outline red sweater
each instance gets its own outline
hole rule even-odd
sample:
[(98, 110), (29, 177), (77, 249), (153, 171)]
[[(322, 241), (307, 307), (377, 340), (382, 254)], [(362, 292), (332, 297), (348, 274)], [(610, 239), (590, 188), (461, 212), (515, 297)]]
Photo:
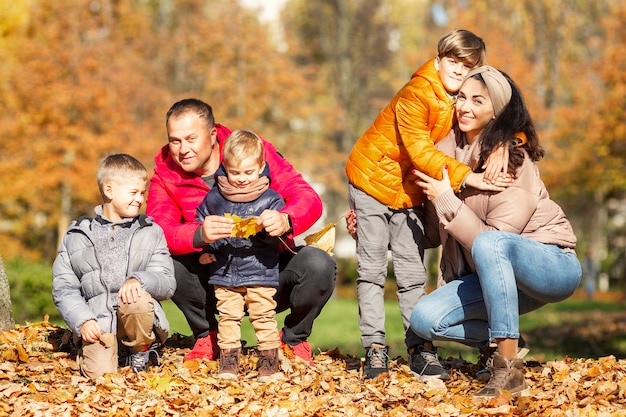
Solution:
[[(155, 157), (155, 164), (154, 174), (151, 179), (147, 202), (147, 212), (164, 230), (171, 255), (179, 255), (202, 250), (193, 246), (193, 241), (196, 230), (201, 224), (195, 221), (196, 209), (210, 189), (199, 175), (183, 171), (170, 156), (169, 146), (165, 145)], [(291, 238), (309, 229), (322, 214), (322, 202), (320, 197), (287, 160), (282, 157), (271, 143), (263, 140), (265, 148), (264, 155), (272, 177), (271, 188), (277, 191), (285, 201), (285, 207), (279, 212), (288, 214), (292, 224)], [(227, 127), (216, 124), (218, 138), (220, 145), (220, 163), (223, 157), (223, 144), (231, 132)], [(294, 245), (291, 240), (287, 245)]]

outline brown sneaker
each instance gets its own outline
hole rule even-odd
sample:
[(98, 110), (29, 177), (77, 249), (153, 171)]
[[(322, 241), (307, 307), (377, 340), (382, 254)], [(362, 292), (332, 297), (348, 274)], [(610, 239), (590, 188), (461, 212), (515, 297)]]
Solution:
[[(480, 353), (478, 358), (477, 365), (478, 370), (476, 373), (476, 379), (483, 383), (487, 383), (491, 376), (488, 366), (489, 361), (497, 350), (497, 344), (492, 342), (487, 347), (480, 349)], [(523, 359), (529, 352), (529, 346), (521, 334), (518, 340), (517, 359)]]
[(231, 379), (236, 378), (239, 371), (241, 348), (235, 348), (231, 349), (221, 349), (220, 351), (219, 364), (218, 377), (222, 378)]
[(495, 351), (489, 363), (489, 368), (491, 377), (486, 385), (478, 392), (473, 396), (478, 397), (495, 397), (499, 395), (505, 390), (513, 394), (518, 394), (527, 388), (524, 376), (524, 364), (522, 359), (507, 359)]
[(257, 363), (256, 368), (258, 372), (258, 380), (261, 382), (266, 382), (270, 380), (270, 377), (278, 372), (279, 365), (278, 348), (273, 349), (263, 350), (259, 352), (260, 356)]

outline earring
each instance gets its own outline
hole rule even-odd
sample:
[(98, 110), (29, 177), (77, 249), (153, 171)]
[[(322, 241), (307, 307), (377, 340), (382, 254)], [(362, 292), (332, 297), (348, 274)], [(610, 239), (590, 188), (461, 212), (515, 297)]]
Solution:
[(437, 71), (439, 71), (439, 62), (436, 60), (435, 59), (434, 66)]

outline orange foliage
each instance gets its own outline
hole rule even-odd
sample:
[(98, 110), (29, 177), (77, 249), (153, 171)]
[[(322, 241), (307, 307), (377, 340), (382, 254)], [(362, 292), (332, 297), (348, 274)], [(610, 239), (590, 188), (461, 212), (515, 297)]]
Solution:
[[(286, 2), (282, 31), (272, 30), (236, 1), (212, 2), (185, 0), (175, 2), (176, 7), (158, 9), (160, 2), (102, 0), (98, 2), (16, 2), (0, 0), (0, 95), (0, 196), (0, 253), (8, 259), (18, 251), (54, 257), (57, 238), (72, 217), (90, 213), (99, 200), (94, 177), (99, 158), (111, 152), (133, 153), (151, 170), (153, 155), (166, 141), (163, 121), (166, 110), (176, 100), (193, 95), (212, 104), (218, 121), (232, 128), (251, 128), (272, 142), (309, 181), (319, 184), (331, 219), (346, 209), (344, 169), (348, 139), (356, 139), (418, 65), (434, 55), (437, 40), (450, 28), (468, 28), (486, 39), (489, 63), (509, 73), (522, 89), (548, 154), (540, 167), (550, 190), (560, 199), (584, 191), (619, 189), (625, 187), (622, 172), (625, 157), (623, 112), (626, 83), (623, 57), (625, 7), (618, 1), (568, 2), (568, 13), (563, 13), (562, 4), (550, 0), (446, 2), (447, 22), (439, 27), (427, 11), (408, 0), (358, 2), (351, 0), (343, 12), (356, 13), (356, 20), (334, 22), (353, 25), (352, 47), (345, 49), (344, 38), (302, 38), (296, 24), (304, 22), (309, 30), (342, 32), (330, 20), (337, 2)], [(300, 17), (301, 9), (323, 6), (323, 13)], [(321, 42), (334, 63), (314, 55)], [(284, 33), (278, 42), (270, 33)]]

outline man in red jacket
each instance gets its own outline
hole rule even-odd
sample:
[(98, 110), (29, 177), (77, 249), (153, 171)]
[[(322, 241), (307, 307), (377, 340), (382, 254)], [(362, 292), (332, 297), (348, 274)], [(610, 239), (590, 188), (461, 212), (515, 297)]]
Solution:
[[(214, 184), (214, 175), (222, 160), (222, 147), (231, 131), (224, 126), (215, 123), (212, 108), (198, 99), (184, 99), (172, 105), (166, 116), (168, 143), (155, 156), (155, 170), (151, 180), (147, 202), (147, 212), (163, 229), (174, 261), (177, 289), (172, 299), (184, 314), (196, 339), (194, 347), (183, 360), (200, 359), (214, 360), (218, 357), (216, 309), (214, 295), (205, 269), (201, 268), (198, 259), (204, 245), (230, 236), (233, 225), (231, 218), (219, 216), (207, 216), (202, 223), (195, 221), (197, 207)], [(279, 285), (276, 295), (277, 313), (290, 308), (290, 314), (286, 316), (281, 334), (281, 343), (291, 346), (295, 355), (312, 364), (311, 351), (307, 339), (312, 330), (313, 323), (332, 294), (336, 275), (336, 263), (326, 252), (311, 246), (293, 248), (297, 256), (288, 251), (281, 251)], [(293, 247), (293, 237), (309, 229), (322, 214), (322, 203), (320, 197), (295, 169), (276, 150), (273, 145), (264, 140), (265, 156), (272, 177), (271, 188), (277, 191), (285, 201), (285, 207), (279, 211), (267, 210), (260, 215), (257, 221), (272, 237), (289, 233), (288, 246)]]

